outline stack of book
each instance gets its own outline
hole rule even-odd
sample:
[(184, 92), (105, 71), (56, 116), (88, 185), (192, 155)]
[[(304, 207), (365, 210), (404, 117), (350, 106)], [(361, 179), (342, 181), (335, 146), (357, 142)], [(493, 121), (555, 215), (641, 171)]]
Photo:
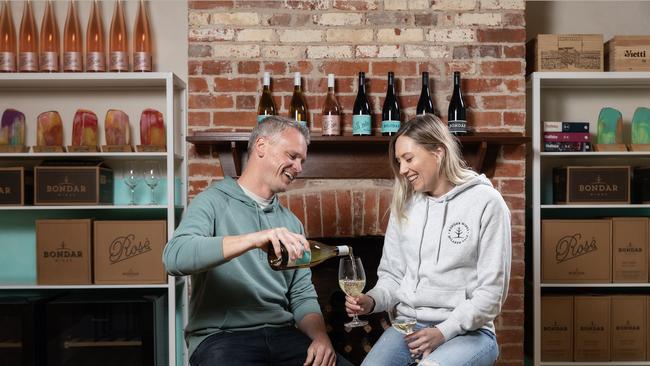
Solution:
[(543, 151), (548, 152), (568, 152), (591, 151), (589, 127), (589, 122), (567, 122), (543, 121)]

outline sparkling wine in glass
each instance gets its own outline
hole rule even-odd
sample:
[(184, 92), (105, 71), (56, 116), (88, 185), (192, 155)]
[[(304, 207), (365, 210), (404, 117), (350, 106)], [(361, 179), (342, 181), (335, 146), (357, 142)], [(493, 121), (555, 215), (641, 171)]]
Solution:
[(155, 195), (154, 191), (159, 181), (160, 177), (160, 171), (158, 163), (154, 162), (147, 162), (144, 166), (143, 176), (144, 180), (147, 185), (151, 190), (151, 198), (150, 205), (156, 205), (157, 203), (155, 199)]
[[(339, 285), (345, 294), (349, 296), (356, 297), (360, 296), (365, 285), (365, 274), (361, 260), (359, 257), (348, 256), (340, 259), (338, 279), (339, 279)], [(367, 321), (360, 320), (355, 313), (351, 322), (346, 323), (344, 327), (359, 327), (367, 325)]]
[(134, 191), (140, 180), (140, 174), (136, 166), (133, 162), (128, 162), (125, 166), (123, 170), (123, 179), (125, 183), (130, 189), (130, 201), (129, 205), (136, 205), (134, 198)]

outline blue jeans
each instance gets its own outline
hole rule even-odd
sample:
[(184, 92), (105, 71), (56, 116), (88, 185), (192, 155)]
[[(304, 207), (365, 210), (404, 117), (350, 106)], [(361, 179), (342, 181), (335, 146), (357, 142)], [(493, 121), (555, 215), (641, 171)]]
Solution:
[[(489, 331), (480, 329), (457, 336), (442, 344), (418, 364), (422, 366), (473, 366), (494, 365), (499, 353), (495, 335)], [(413, 362), (411, 355), (403, 334), (390, 327), (384, 332), (363, 361), (362, 366), (406, 366)], [(429, 325), (418, 323), (415, 329), (421, 329)]]
[[(303, 333), (294, 327), (266, 327), (257, 330), (228, 332), (222, 332), (210, 336), (203, 341), (191, 355), (190, 362), (192, 366), (293, 366), (302, 366), (307, 358), (307, 350), (312, 341)], [(337, 354), (336, 366), (353, 366), (347, 361), (341, 355)]]

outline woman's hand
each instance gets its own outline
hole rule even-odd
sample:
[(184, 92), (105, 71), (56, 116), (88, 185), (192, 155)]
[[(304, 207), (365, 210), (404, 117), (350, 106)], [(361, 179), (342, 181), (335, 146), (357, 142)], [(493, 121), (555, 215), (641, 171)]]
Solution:
[(351, 317), (356, 314), (357, 315), (361, 315), (368, 314), (374, 307), (375, 303), (373, 298), (365, 294), (361, 294), (359, 297), (346, 296), (346, 300), (345, 305), (347, 314)]
[(412, 355), (421, 355), (423, 360), (425, 358), (446, 340), (438, 328), (434, 327), (430, 328), (424, 328), (404, 337)]

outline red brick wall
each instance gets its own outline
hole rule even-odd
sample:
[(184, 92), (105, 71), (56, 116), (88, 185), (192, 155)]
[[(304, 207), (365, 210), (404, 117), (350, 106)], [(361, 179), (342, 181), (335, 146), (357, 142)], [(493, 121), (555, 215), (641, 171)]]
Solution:
[[(189, 1), (189, 133), (200, 130), (247, 131), (254, 126), (262, 73), (271, 72), (273, 96), (281, 114), (286, 116), (293, 87), (293, 72), (300, 71), (315, 131), (320, 127), (319, 114), (326, 90), (326, 73), (335, 73), (337, 96), (344, 110), (344, 128), (346, 135), (351, 133), (351, 111), (356, 93), (356, 78), (359, 71), (366, 71), (370, 101), (374, 111), (374, 127), (377, 134), (388, 71), (395, 71), (398, 95), (406, 118), (413, 117), (420, 90), (421, 71), (430, 71), (434, 104), (445, 119), (451, 88), (452, 71), (461, 71), (466, 102), (469, 108), (469, 123), (478, 131), (524, 131), (525, 116), (524, 43), (525, 39), (524, 0), (223, 0), (223, 1)], [(302, 220), (310, 237), (381, 235), (385, 230), (392, 180), (303, 180), (295, 183), (290, 192), (282, 195), (282, 201)], [(523, 365), (524, 187), (525, 153), (523, 147), (505, 149), (499, 157), (493, 182), (503, 195), (512, 211), (513, 262), (509, 297), (497, 324), (501, 353), (499, 365)], [(188, 157), (189, 171), (188, 193), (192, 197), (221, 175), (217, 157), (208, 149), (196, 150), (191, 146)]]

